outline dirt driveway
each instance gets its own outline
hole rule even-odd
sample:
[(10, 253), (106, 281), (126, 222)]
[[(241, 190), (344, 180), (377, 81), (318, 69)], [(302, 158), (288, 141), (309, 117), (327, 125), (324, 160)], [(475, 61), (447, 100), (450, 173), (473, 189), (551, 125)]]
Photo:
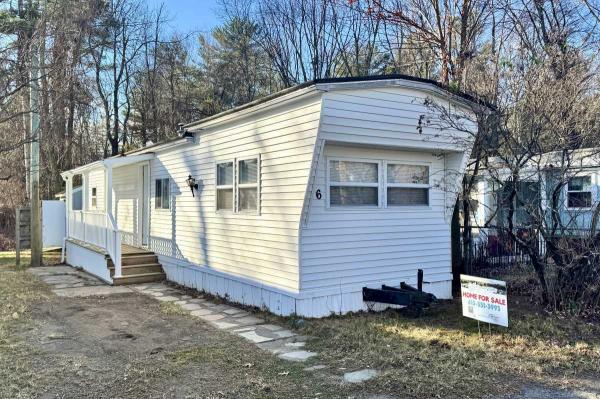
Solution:
[[(302, 332), (315, 338), (306, 346), (319, 354), (303, 363), (283, 360), (243, 338), (205, 322), (178, 307), (132, 290), (113, 290), (83, 278), (80, 290), (99, 290), (103, 296), (85, 297), (70, 296), (78, 287), (63, 297), (56, 294), (67, 277), (56, 278), (54, 292), (33, 273), (2, 266), (0, 261), (0, 398), (361, 398), (365, 399), (442, 398), (556, 398), (567, 399), (599, 397), (597, 328), (593, 326), (575, 325), (568, 335), (558, 328), (566, 323), (548, 324), (550, 319), (515, 315), (516, 326), (508, 332), (496, 333), (485, 340), (489, 353), (481, 349), (482, 340), (466, 327), (456, 328), (463, 320), (446, 306), (420, 320), (410, 320), (395, 314), (361, 314), (306, 322)], [(346, 383), (343, 377), (346, 372), (371, 367), (381, 372), (377, 378), (358, 384)], [(501, 360), (500, 366), (492, 369), (490, 359)], [(79, 281), (71, 280), (70, 287), (79, 285)], [(558, 384), (551, 382), (552, 375), (560, 380)], [(287, 321), (272, 318), (271, 323)], [(518, 364), (524, 371), (513, 370)]]
[(29, 321), (18, 325), (13, 332), (25, 350), (13, 361), (31, 378), (17, 378), (14, 393), (19, 397), (66, 398), (258, 398), (265, 397), (290, 398), (323, 397), (349, 397), (354, 389), (327, 375), (304, 370), (307, 366), (281, 360), (238, 337), (220, 331), (204, 323), (182, 314), (167, 314), (158, 301), (135, 293), (89, 298), (61, 298), (53, 296), (44, 301), (36, 301), (29, 307)]

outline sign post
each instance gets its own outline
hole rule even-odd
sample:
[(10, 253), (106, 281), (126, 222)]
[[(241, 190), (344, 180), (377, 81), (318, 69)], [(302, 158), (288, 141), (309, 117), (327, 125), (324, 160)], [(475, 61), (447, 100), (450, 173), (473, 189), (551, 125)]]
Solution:
[(465, 275), (460, 275), (463, 316), (468, 317), (483, 322), (508, 327), (507, 289), (506, 282), (498, 280), (488, 279)]

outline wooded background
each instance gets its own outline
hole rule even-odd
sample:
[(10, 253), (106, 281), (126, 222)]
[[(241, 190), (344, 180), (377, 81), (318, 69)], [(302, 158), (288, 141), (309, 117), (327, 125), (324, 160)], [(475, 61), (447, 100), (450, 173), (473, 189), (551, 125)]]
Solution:
[[(30, 121), (29, 93), (32, 54), (40, 59), (41, 76), (36, 82), (40, 89), (41, 196), (50, 199), (64, 188), (59, 173), (77, 166), (175, 136), (178, 124), (194, 121), (305, 81), (320, 78), (399, 73), (437, 80), (451, 89), (476, 95), (496, 107), (494, 115), (479, 120), (480, 132), (473, 154), (475, 173), (491, 157), (500, 157), (516, 177), (520, 168), (542, 152), (555, 151), (565, 154), (564, 171), (568, 170), (568, 154), (582, 148), (599, 147), (599, 98), (600, 2), (589, 0), (220, 0), (221, 24), (208, 34), (174, 31), (167, 4), (153, 9), (140, 0), (0, 0), (0, 250), (13, 246), (14, 209), (28, 202), (27, 166), (29, 161)], [(463, 188), (467, 194), (474, 180), (465, 179)], [(565, 173), (559, 184), (566, 184), (568, 177)], [(546, 222), (539, 214), (539, 227)], [(468, 200), (463, 210), (468, 216)]]

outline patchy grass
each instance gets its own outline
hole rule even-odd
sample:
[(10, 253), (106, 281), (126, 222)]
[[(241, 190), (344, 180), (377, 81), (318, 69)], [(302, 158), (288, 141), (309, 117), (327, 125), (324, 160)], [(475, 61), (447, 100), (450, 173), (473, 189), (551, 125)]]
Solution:
[(0, 386), (0, 397), (21, 397), (26, 389), (35, 385), (36, 377), (29, 365), (30, 361), (35, 354), (34, 350), (20, 339), (11, 334), (12, 330), (18, 326), (31, 325), (32, 321), (28, 311), (31, 303), (49, 298), (51, 295), (46, 285), (41, 282), (38, 278), (22, 270), (16, 270), (14, 262), (14, 252), (12, 257), (3, 251), (0, 256), (0, 381), (5, 381)]
[[(7, 269), (16, 269), (16, 255), (14, 251), (0, 251), (0, 270)], [(43, 253), (43, 265), (55, 265), (60, 263), (60, 259), (61, 255), (60, 252), (54, 251), (48, 251)], [(21, 267), (28, 267), (30, 263), (30, 250), (25, 250), (21, 252)]]
[(491, 333), (482, 324), (482, 334), (478, 332), (477, 322), (463, 318), (461, 314), (460, 303), (454, 302), (437, 306), (420, 319), (409, 319), (392, 311), (376, 314), (359, 314), (311, 321), (302, 329), (303, 333), (313, 336), (310, 346), (336, 367), (352, 369), (370, 367), (383, 370), (384, 374), (375, 383), (386, 391), (404, 390), (420, 397), (462, 398), (509, 392), (519, 385), (506, 383), (515, 379), (525, 382), (558, 386), (570, 384), (572, 378), (583, 375), (596, 376), (600, 374), (600, 326), (589, 324), (576, 320), (565, 320), (521, 310), (513, 306), (510, 315), (511, 328), (492, 327)]
[(178, 305), (174, 303), (170, 302), (162, 302), (159, 306), (160, 311), (166, 315), (173, 316), (177, 316), (190, 317), (190, 316), (189, 312), (185, 310)]

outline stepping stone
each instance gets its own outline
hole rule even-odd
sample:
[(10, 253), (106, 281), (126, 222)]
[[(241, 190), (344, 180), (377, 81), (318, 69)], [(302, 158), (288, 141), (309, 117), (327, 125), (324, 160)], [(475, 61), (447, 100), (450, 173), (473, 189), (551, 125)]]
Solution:
[(182, 305), (180, 305), (181, 307), (182, 308), (189, 311), (193, 311), (203, 309), (203, 307), (197, 304), (191, 303), (186, 303)]
[(278, 339), (287, 338), (289, 338), (297, 335), (296, 334), (290, 330), (279, 330), (281, 331), (276, 331), (272, 333), (277, 336)]
[(236, 322), (240, 323), (242, 325), (247, 326), (254, 325), (258, 325), (264, 323), (264, 321), (255, 317), (251, 316), (246, 316), (248, 317), (243, 317), (236, 320)]
[(205, 316), (213, 314), (213, 313), (211, 310), (207, 309), (199, 309), (197, 310), (191, 311), (191, 315), (196, 317)]
[(230, 316), (234, 318), (239, 318), (249, 316), (250, 314), (249, 312), (241, 310), (240, 312), (232, 315)]
[(238, 335), (252, 342), (257, 344), (274, 340), (277, 338), (267, 337), (258, 334), (254, 331), (250, 331), (238, 333)]
[(151, 292), (150, 295), (155, 297), (159, 297), (165, 295), (161, 292)]
[(172, 296), (158, 296), (160, 297), (156, 297), (156, 299), (162, 302), (172, 302), (177, 300), (177, 298)]
[(189, 303), (205, 304), (207, 300), (199, 298), (195, 298), (187, 301)]
[(343, 377), (346, 382), (353, 383), (361, 383), (365, 381), (369, 380), (377, 376), (378, 372), (372, 369), (364, 369), (353, 372), (345, 373)]
[(210, 323), (220, 329), (229, 329), (240, 326), (237, 324), (235, 324), (230, 322), (220, 321)]
[(255, 330), (255, 326), (248, 326), (239, 329), (233, 330), (236, 332), (240, 332), (253, 331)]
[(305, 371), (315, 371), (323, 369), (325, 369), (328, 367), (325, 365), (320, 364), (322, 365), (317, 365), (309, 367), (302, 369)]
[(259, 327), (262, 329), (266, 329), (270, 331), (278, 331), (283, 329), (283, 327), (277, 325), (269, 324), (264, 324)]
[(217, 314), (207, 314), (209, 315), (205, 315), (197, 316), (200, 318), (205, 321), (214, 322), (222, 319), (225, 318), (225, 315)]
[(299, 341), (301, 342), (289, 342), (284, 345), (288, 347), (300, 348), (305, 346), (306, 342)]
[(279, 355), (279, 358), (290, 361), (302, 362), (307, 360), (312, 357), (317, 355), (317, 353), (306, 351), (292, 351), (294, 352), (289, 352)]
[(184, 300), (178, 300), (174, 302), (176, 304), (181, 306), (187, 304), (188, 302)]
[(192, 299), (192, 297), (188, 295), (184, 295), (180, 296), (180, 298), (181, 300), (185, 300)]
[(230, 315), (234, 315), (239, 313), (244, 312), (243, 310), (235, 308), (231, 308), (229, 309), (223, 310), (223, 313)]

